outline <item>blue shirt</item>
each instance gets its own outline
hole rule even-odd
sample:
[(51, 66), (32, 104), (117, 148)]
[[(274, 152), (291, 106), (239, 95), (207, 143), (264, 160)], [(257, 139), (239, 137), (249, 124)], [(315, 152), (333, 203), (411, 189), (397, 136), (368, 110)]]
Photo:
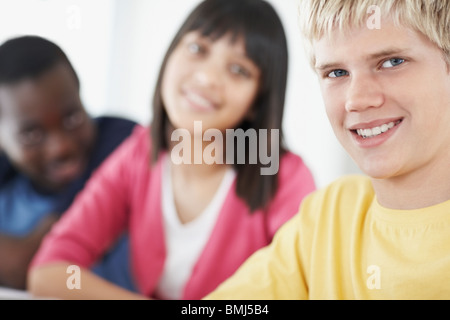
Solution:
[[(0, 233), (11, 236), (24, 237), (33, 231), (44, 217), (52, 213), (61, 214), (68, 209), (78, 192), (82, 189), (93, 172), (122, 141), (130, 135), (136, 123), (129, 120), (113, 117), (101, 117), (93, 119), (97, 129), (97, 138), (85, 172), (62, 191), (54, 194), (44, 194), (35, 189), (28, 178), (15, 170), (5, 155), (0, 154)], [(99, 263), (92, 268), (93, 272), (114, 283), (130, 290), (136, 291), (130, 270), (130, 263), (128, 239), (128, 235), (123, 235), (118, 242)]]

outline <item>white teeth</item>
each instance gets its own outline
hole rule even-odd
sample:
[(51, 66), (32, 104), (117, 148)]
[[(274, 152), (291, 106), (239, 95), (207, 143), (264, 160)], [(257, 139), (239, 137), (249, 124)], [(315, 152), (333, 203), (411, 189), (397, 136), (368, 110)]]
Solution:
[(391, 129), (396, 125), (400, 123), (400, 121), (396, 121), (398, 122), (391, 122), (387, 124), (384, 124), (380, 126), (369, 129), (357, 129), (356, 131), (358, 135), (364, 138), (369, 138), (374, 137), (381, 134), (382, 133), (386, 132)]
[(188, 93), (187, 96), (189, 100), (195, 104), (200, 105), (198, 106), (202, 107), (206, 109), (210, 109), (213, 108), (213, 104), (208, 100), (199, 95), (192, 93)]
[(376, 127), (372, 129), (372, 134), (374, 135), (378, 135), (382, 133), (381, 128), (382, 127)]

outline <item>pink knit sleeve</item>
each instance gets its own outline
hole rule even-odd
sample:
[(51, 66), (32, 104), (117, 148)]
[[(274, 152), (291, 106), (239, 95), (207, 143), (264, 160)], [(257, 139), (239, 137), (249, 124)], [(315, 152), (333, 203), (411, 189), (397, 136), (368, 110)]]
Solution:
[(299, 210), (300, 204), (304, 197), (316, 189), (315, 183), (312, 173), (299, 156), (289, 152), (281, 159), (279, 174), (278, 189), (268, 211), (267, 226), (269, 235), (272, 239), (279, 227), (296, 214)]
[(127, 226), (129, 201), (130, 175), (128, 171), (132, 168), (133, 156), (137, 155), (133, 151), (137, 146), (138, 139), (143, 128), (137, 128), (132, 135), (115, 150), (96, 171), (83, 189), (76, 198), (70, 208), (62, 216), (44, 239), (39, 250), (31, 263), (30, 268), (52, 262), (62, 261), (69, 262), (84, 267), (90, 267), (104, 252)]

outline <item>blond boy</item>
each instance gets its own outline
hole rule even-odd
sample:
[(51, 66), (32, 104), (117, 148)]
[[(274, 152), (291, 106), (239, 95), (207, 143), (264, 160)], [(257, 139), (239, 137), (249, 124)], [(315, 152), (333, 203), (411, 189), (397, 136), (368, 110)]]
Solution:
[(212, 299), (450, 299), (450, 29), (450, 1), (434, 0), (335, 0), (331, 1), (301, 0), (299, 10), (302, 31), (308, 42), (307, 47), (313, 67), (317, 73), (328, 117), (339, 141), (366, 175), (344, 177), (312, 195), (304, 201), (298, 214), (279, 231), (271, 245), (257, 252), (234, 275), (207, 298)]

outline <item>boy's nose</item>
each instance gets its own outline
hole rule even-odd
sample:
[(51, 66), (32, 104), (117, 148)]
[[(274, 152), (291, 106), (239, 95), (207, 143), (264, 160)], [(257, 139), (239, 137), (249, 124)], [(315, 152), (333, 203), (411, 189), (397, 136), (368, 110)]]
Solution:
[(46, 144), (45, 153), (46, 153), (45, 158), (53, 161), (67, 158), (72, 157), (79, 151), (76, 141), (77, 140), (72, 137), (70, 133), (64, 132), (54, 132), (48, 136), (48, 139)]
[(362, 75), (357, 75), (353, 74), (349, 86), (347, 90), (346, 101), (345, 107), (347, 112), (354, 112), (363, 111), (369, 108), (376, 108), (381, 106), (384, 102), (384, 97), (382, 89), (378, 82), (376, 80), (375, 76), (366, 74)]

